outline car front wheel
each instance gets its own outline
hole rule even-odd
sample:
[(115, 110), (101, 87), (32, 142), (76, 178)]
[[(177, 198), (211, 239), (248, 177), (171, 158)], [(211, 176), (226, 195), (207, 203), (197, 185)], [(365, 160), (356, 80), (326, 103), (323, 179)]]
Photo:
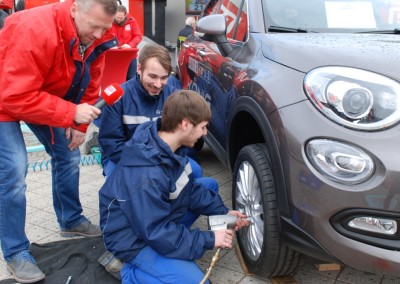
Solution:
[(240, 151), (234, 166), (232, 186), (233, 202), (233, 208), (242, 212), (251, 218), (251, 225), (238, 231), (237, 236), (241, 252), (248, 269), (255, 274), (264, 277), (290, 275), (300, 263), (301, 255), (282, 243), (279, 222), (279, 213), (277, 205), (276, 191), (270, 156), (267, 148), (265, 144), (253, 144), (245, 147)]

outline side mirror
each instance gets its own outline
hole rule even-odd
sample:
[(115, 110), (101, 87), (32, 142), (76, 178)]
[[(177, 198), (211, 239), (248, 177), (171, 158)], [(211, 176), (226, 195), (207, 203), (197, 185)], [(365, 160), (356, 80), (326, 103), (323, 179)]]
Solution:
[(201, 37), (205, 40), (211, 41), (217, 44), (218, 47), (223, 56), (227, 56), (231, 53), (233, 49), (226, 37), (226, 33), (227, 29), (225, 16), (221, 14), (212, 15), (206, 16), (202, 18), (197, 22), (196, 27), (196, 31), (205, 34)]
[(16, 0), (14, 4), (14, 8), (15, 12), (24, 10), (25, 8), (25, 0)]

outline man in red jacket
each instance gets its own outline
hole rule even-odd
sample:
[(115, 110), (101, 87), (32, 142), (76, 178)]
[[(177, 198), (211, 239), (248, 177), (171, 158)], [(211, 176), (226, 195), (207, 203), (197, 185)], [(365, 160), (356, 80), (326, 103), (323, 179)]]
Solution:
[[(116, 36), (118, 41), (118, 48), (131, 48), (136, 49), (142, 39), (142, 33), (136, 20), (132, 16), (128, 14), (125, 6), (119, 5), (117, 9), (117, 12), (112, 26), (112, 30)], [(137, 71), (137, 52), (130, 64), (128, 70), (126, 80), (128, 80), (134, 77)]]
[(53, 204), (62, 236), (81, 236), (90, 237), (101, 236), (101, 231), (82, 214), (82, 208), (79, 198), (79, 172), (80, 154), (79, 147), (84, 141), (88, 124), (98, 117), (101, 111), (92, 105), (98, 100), (100, 84), (105, 62), (104, 51), (117, 45), (114, 34), (110, 31), (117, 7), (117, 0), (65, 0), (65, 1), (15, 13), (9, 16), (0, 34), (0, 208), (0, 239), (2, 251), (8, 269), (18, 282), (29, 283), (39, 281), (45, 277), (29, 252), (29, 241), (25, 233), (26, 203), (25, 191), (26, 187), (25, 177), (27, 172), (27, 152), (20, 126), (20, 121), (25, 121), (51, 157)]

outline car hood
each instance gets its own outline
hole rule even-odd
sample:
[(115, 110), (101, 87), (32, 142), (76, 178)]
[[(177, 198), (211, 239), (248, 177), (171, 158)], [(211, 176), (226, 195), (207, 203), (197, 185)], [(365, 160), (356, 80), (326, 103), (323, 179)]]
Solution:
[(262, 52), (265, 57), (276, 62), (305, 73), (317, 67), (324, 66), (342, 66), (353, 67), (371, 71), (390, 77), (399, 81), (400, 77), (400, 57), (398, 52), (400, 41), (400, 35), (356, 34), (284, 34), (266, 34), (261, 36)]

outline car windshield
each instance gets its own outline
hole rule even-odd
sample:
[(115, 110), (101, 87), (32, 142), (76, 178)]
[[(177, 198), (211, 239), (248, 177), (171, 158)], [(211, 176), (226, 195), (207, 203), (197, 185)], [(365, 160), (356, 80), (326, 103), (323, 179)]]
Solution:
[(400, 29), (400, 0), (364, 0), (362, 1), (352, 0), (264, 0), (266, 8), (265, 16), (266, 20), (267, 30), (271, 32), (342, 32), (347, 33), (362, 32), (399, 33)]

